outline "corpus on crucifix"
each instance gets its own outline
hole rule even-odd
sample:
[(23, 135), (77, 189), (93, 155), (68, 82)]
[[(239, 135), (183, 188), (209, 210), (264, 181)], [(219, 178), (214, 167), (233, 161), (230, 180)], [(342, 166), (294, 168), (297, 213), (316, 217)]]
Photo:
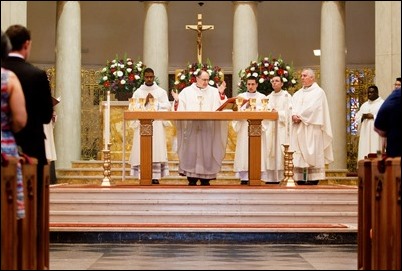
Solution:
[(186, 25), (186, 29), (188, 29), (193, 30), (197, 32), (197, 55), (198, 63), (202, 63), (202, 32), (207, 30), (214, 29), (214, 26), (212, 25), (203, 25), (202, 22), (202, 14), (198, 14), (198, 21), (197, 25)]

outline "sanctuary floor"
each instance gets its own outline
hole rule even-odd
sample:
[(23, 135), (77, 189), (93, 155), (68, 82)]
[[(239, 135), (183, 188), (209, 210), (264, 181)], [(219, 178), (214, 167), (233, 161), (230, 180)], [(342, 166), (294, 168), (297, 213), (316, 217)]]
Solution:
[(50, 243), (50, 270), (357, 270), (357, 244), (352, 244), (333, 245), (297, 244), (187, 244), (82, 244)]

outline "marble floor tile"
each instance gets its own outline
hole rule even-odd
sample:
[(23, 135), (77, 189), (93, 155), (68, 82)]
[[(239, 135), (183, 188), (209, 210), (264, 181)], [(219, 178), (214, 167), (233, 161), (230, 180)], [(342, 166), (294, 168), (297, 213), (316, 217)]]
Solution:
[(52, 243), (50, 247), (50, 270), (357, 270), (357, 245), (353, 244), (340, 245), (278, 244), (242, 244), (238, 245), (232, 244), (109, 244), (74, 244)]

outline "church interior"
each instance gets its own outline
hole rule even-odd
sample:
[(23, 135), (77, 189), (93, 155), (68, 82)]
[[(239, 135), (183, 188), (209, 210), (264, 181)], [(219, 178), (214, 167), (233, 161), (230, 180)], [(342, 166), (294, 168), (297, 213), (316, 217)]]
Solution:
[[(362, 229), (363, 219), (361, 202), (364, 197), (357, 155), (358, 139), (354, 116), (361, 104), (367, 100), (367, 86), (378, 83), (381, 97), (390, 94), (395, 77), (400, 77), (400, 5), (387, 0), (387, 10), (391, 10), (392, 26), (399, 25), (399, 39), (394, 36), (385, 38), (399, 44), (399, 51), (389, 53), (382, 62), (376, 38), (380, 9), (375, 1), (292, 1), (144, 1), (21, 1), (27, 4), (23, 21), (31, 31), (33, 43), (29, 62), (47, 71), (53, 97), (61, 97), (61, 103), (54, 107), (60, 119), (54, 130), (58, 159), (55, 163), (54, 179), (48, 186), (49, 208), (49, 256), (45, 265), (50, 270), (106, 270), (221, 269), (352, 270), (382, 265), (375, 262), (366, 263), (370, 248), (360, 238), (367, 238), (367, 229)], [(132, 146), (133, 130), (125, 117), (129, 107), (128, 97), (121, 100), (113, 95), (109, 104), (107, 93), (99, 84), (102, 69), (113, 59), (128, 57), (154, 68), (159, 85), (168, 91), (170, 102), (174, 99), (169, 93), (174, 86), (178, 73), (197, 61), (221, 68), (227, 83), (226, 96), (235, 97), (239, 94), (240, 70), (264, 57), (281, 58), (292, 67), (295, 78), (299, 78), (303, 68), (310, 67), (316, 72), (317, 83), (324, 87), (339, 82), (342, 87), (329, 86), (329, 107), (341, 104), (345, 112), (337, 114), (339, 107), (332, 110), (336, 133), (335, 164), (326, 165), (326, 175), (317, 186), (298, 186), (286, 181), (278, 185), (241, 185), (233, 170), (237, 134), (229, 128), (225, 158), (217, 178), (209, 187), (188, 187), (186, 178), (179, 175), (175, 125), (166, 128), (170, 175), (162, 178), (158, 186), (130, 176), (129, 154)], [(329, 55), (320, 56), (313, 53), (329, 41), (323, 41), (324, 2), (333, 2), (342, 9), (344, 33), (339, 35), (344, 42), (344, 62), (325, 62)], [(15, 21), (13, 11), (6, 5), (12, 1), (2, 1), (2, 30)], [(193, 28), (201, 18), (205, 28), (199, 41)], [(153, 6), (161, 7), (156, 14), (166, 25), (152, 24)], [(336, 80), (328, 79), (328, 63), (335, 64)], [(235, 13), (238, 5), (252, 6), (250, 14)], [(386, 66), (391, 75), (386, 78), (378, 78), (378, 69)], [(250, 16), (250, 25), (238, 26), (240, 16)], [(110, 146), (106, 147), (105, 128), (110, 131)], [(289, 92), (293, 93), (302, 87), (299, 80)], [(105, 125), (108, 102), (110, 123)], [(241, 47), (243, 53), (235, 53)], [(60, 28), (67, 26), (62, 34)]]

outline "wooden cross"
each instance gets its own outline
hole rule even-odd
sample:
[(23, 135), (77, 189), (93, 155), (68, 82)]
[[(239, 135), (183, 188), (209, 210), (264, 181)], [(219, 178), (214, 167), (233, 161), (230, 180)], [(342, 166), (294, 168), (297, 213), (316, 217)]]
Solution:
[(186, 25), (186, 29), (188, 29), (193, 30), (197, 32), (197, 55), (198, 63), (202, 63), (202, 32), (205, 31), (212, 29), (213, 31), (214, 27), (213, 25), (203, 25), (202, 22), (202, 14), (198, 14), (198, 21), (197, 25)]

